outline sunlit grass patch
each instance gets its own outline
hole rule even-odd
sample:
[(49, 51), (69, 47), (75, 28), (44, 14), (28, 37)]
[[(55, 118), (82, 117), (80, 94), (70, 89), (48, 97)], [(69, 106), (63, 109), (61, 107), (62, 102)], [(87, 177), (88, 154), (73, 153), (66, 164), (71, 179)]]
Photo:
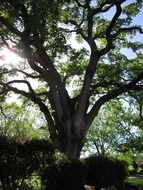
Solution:
[(127, 179), (127, 183), (128, 182), (131, 184), (136, 185), (143, 186), (143, 177), (130, 177)]

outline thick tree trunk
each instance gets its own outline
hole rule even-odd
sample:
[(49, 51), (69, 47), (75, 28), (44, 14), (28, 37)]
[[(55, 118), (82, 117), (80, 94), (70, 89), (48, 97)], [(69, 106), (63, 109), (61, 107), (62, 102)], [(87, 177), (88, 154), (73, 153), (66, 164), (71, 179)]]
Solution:
[(80, 153), (83, 146), (82, 147), (81, 142), (69, 142), (65, 145), (64, 149), (64, 153), (67, 154), (65, 155), (71, 159), (76, 159), (80, 157)]
[(72, 134), (72, 137), (67, 136), (69, 137), (67, 137), (63, 136), (60, 142), (60, 146), (59, 151), (63, 152), (68, 158), (73, 159), (78, 159), (80, 157), (80, 153), (82, 148), (84, 144), (83, 138), (84, 140), (84, 135), (82, 136), (82, 140), (80, 136), (80, 138), (77, 138), (77, 135), (75, 138)]
[(72, 159), (76, 159), (80, 157), (80, 154), (81, 150), (83, 147), (84, 146), (86, 133), (84, 120), (78, 119), (78, 122), (75, 118), (74, 122), (71, 118), (70, 123), (69, 120), (66, 124), (66, 126), (62, 127), (66, 130), (63, 130), (62, 135), (60, 137), (59, 142), (60, 140), (60, 145), (59, 147), (60, 151), (64, 153), (68, 158)]

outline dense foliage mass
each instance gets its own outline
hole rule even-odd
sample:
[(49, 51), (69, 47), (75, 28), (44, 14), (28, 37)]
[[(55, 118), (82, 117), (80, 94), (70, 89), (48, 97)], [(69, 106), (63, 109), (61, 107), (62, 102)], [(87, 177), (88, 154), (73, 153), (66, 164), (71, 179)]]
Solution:
[[(54, 161), (52, 157), (54, 153), (54, 149), (51, 143), (45, 140), (34, 140), (28, 141), (22, 144), (17, 142), (13, 139), (10, 139), (5, 136), (1, 136), (0, 139), (0, 187), (4, 190), (10, 190), (21, 189), (29, 188), (36, 189), (36, 183), (34, 183), (34, 179), (38, 181), (38, 178), (35, 176), (40, 177), (42, 172), (46, 166), (50, 164)], [(37, 188), (38, 190), (38, 185)]]
[(85, 160), (85, 164), (87, 168), (87, 174), (86, 183), (90, 185), (90, 186), (94, 186), (97, 190), (100, 190), (102, 187), (107, 188), (113, 186), (115, 186), (118, 190), (118, 188), (120, 189), (123, 185), (127, 175), (127, 171), (124, 163), (121, 161), (114, 159), (110, 159), (106, 157), (100, 156), (94, 156), (90, 157)]

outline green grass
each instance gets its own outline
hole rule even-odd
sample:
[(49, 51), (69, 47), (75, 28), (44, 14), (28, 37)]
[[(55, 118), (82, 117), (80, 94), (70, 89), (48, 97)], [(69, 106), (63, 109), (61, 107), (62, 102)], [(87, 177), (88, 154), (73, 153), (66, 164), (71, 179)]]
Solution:
[(127, 183), (128, 182), (131, 184), (136, 185), (143, 186), (143, 177), (130, 177), (127, 179)]

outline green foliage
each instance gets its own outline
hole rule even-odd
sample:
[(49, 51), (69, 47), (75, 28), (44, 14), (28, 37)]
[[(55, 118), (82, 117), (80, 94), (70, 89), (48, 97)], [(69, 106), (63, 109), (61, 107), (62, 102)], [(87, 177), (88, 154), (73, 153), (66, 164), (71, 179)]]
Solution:
[(124, 13), (128, 15), (129, 16), (136, 16), (140, 10), (137, 3), (133, 2), (135, 3), (132, 3), (128, 5), (125, 7), (124, 6), (123, 13)]
[(64, 75), (66, 72), (66, 75), (68, 78), (72, 77), (76, 75), (81, 76), (83, 76), (83, 74), (87, 65), (87, 59), (86, 57), (88, 54), (87, 50), (84, 48), (83, 48), (79, 50), (73, 49), (69, 52), (70, 56), (65, 64), (64, 64), (59, 67), (62, 75)]
[[(39, 127), (44, 128), (48, 126), (51, 138), (60, 151), (67, 152), (68, 145), (78, 140), (79, 146), (84, 144), (85, 134), (90, 125), (102, 106), (112, 99), (116, 98), (120, 98), (123, 93), (125, 98), (129, 96), (128, 92), (132, 90), (137, 90), (136, 86), (142, 85), (142, 75), (143, 57), (141, 53), (142, 49), (142, 42), (139, 42), (134, 39), (137, 33), (142, 34), (142, 28), (135, 23), (133, 26), (133, 18), (139, 14), (142, 9), (142, 2), (138, 0), (133, 2), (126, 1), (88, 1), (80, 0), (76, 1), (36, 0), (13, 1), (7, 0), (2, 0), (0, 6), (0, 21), (1, 25), (0, 32), (0, 43), (2, 47), (6, 45), (9, 49), (14, 48), (13, 50), (26, 59), (17, 64), (5, 64), (2, 68), (0, 75), (0, 89), (1, 93), (8, 97), (8, 92), (11, 91), (25, 97), (22, 101), (30, 101), (37, 106), (44, 115), (47, 124)], [(116, 112), (112, 115), (105, 109), (101, 115), (99, 120), (95, 121), (101, 130), (103, 142), (106, 146), (103, 151), (112, 144), (109, 138), (111, 132), (116, 132), (111, 135), (114, 140), (112, 148), (118, 142), (117, 138), (124, 142), (125, 130), (121, 129), (120, 125), (124, 126), (131, 117), (123, 114), (123, 108), (119, 105), (116, 110), (108, 107), (111, 113)], [(32, 114), (35, 115), (34, 111), (30, 108), (31, 114), (22, 111), (18, 106), (12, 105), (13, 113), (6, 111), (10, 118), (5, 120), (4, 129), (8, 129), (9, 135), (13, 135), (18, 139), (20, 135), (23, 137), (36, 137), (36, 131), (33, 126), (35, 123), (40, 126), (39, 118), (32, 118)], [(129, 58), (122, 52), (123, 48), (133, 50), (136, 54), (133, 58)], [(74, 39), (71, 45), (69, 41), (73, 38), (78, 39), (81, 44), (81, 48), (74, 47)], [(16, 115), (19, 115), (17, 110), (21, 111), (24, 117), (19, 119)], [(63, 145), (64, 137), (66, 142), (73, 141)], [(101, 126), (105, 124), (106, 130)], [(8, 131), (2, 130), (3, 134)], [(38, 134), (37, 138), (43, 136)], [(12, 128), (9, 133), (9, 126)], [(19, 88), (19, 84), (24, 85)], [(24, 126), (22, 130), (19, 126)], [(96, 134), (99, 134), (96, 129)], [(13, 115), (15, 121), (13, 122)], [(119, 122), (123, 120), (126, 122)], [(100, 140), (98, 138), (95, 142)]]
[(129, 177), (127, 180), (127, 182), (133, 185), (143, 186), (143, 179), (140, 177)]
[(142, 152), (142, 148), (141, 150), (142, 144), (142, 130), (137, 127), (135, 127), (134, 123), (134, 119), (136, 115), (137, 114), (133, 113), (131, 104), (129, 108), (126, 102), (126, 106), (128, 107), (124, 107), (124, 101), (115, 101), (115, 100), (111, 102), (106, 104), (100, 111), (97, 118), (94, 121), (91, 128), (88, 132), (87, 135), (87, 142), (86, 142), (82, 152), (83, 156), (85, 153), (89, 155), (95, 154), (98, 155), (108, 155), (117, 154), (117, 156), (119, 152), (125, 152), (129, 150), (133, 150), (132, 154), (139, 154), (139, 151)]
[[(0, 133), (1, 135), (5, 135), (8, 137), (13, 137), (18, 140), (16, 141), (23, 142), (29, 140), (33, 138), (38, 139), (42, 137), (46, 138), (48, 137), (48, 133), (46, 127), (45, 128), (46, 125), (43, 118), (40, 115), (40, 118), (38, 118), (38, 109), (34, 114), (34, 109), (32, 115), (28, 110), (33, 108), (31, 106), (27, 107), (27, 109), (22, 106), (22, 107), (14, 102), (10, 103), (3, 102), (3, 98), (2, 100), (0, 116)], [(37, 123), (37, 122), (41, 124), (40, 125), (38, 124)]]

